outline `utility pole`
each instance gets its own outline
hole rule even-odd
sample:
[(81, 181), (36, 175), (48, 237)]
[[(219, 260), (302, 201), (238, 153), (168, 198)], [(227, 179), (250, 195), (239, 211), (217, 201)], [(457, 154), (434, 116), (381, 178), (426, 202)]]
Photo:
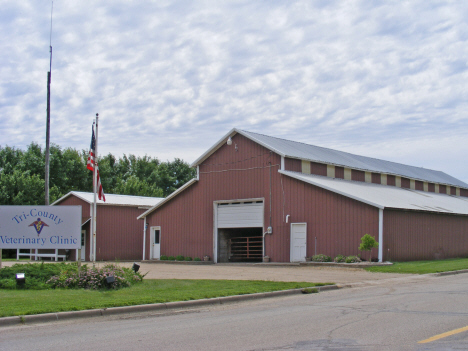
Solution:
[(52, 54), (51, 38), (52, 34), (52, 20), (53, 2), (52, 0), (51, 16), (50, 39), (50, 64), (49, 71), (47, 75), (48, 79), (47, 80), (47, 108), (46, 131), (46, 138), (45, 161), (45, 205), (49, 205), (49, 181), (50, 175), (49, 177), (50, 165), (50, 94), (51, 76)]

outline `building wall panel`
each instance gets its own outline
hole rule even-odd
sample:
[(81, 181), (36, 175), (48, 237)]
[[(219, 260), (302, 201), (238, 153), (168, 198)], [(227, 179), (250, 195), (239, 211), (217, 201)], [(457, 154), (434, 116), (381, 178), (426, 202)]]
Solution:
[(327, 166), (328, 165), (319, 163), (313, 162), (311, 162), (311, 174), (319, 175), (323, 176), (327, 176)]
[(345, 179), (344, 178), (344, 167), (336, 166), (335, 167), (335, 178)]
[(460, 216), (410, 211), (384, 210), (384, 259), (391, 261), (404, 261), (421, 260), (458, 257), (466, 257), (468, 253), (468, 216)]
[(379, 184), (381, 184), (381, 174), (379, 173), (372, 173), (372, 183)]
[(287, 158), (286, 157), (284, 161), (285, 165), (285, 170), (297, 172), (302, 172), (302, 161), (298, 159)]
[(365, 182), (365, 173), (364, 171), (356, 170), (353, 169), (352, 172), (352, 180), (357, 181)]
[(387, 185), (392, 186), (396, 186), (396, 180), (394, 175), (387, 175)]

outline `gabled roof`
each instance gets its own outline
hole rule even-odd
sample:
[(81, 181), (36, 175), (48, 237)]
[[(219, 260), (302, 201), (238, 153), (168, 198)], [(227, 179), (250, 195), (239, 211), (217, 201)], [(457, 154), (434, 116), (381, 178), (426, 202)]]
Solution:
[(406, 165), (394, 162), (356, 155), (345, 152), (278, 138), (241, 130), (237, 129), (233, 129), (228, 133), (222, 139), (195, 161), (192, 166), (200, 165), (204, 160), (212, 154), (224, 144), (228, 138), (233, 136), (238, 133), (274, 152), (284, 157), (304, 160), (344, 167), (371, 172), (395, 175), (417, 180), (435, 183), (457, 186), (457, 187), (468, 188), (467, 184), (443, 172), (424, 168)]
[(391, 186), (340, 179), (288, 171), (278, 171), (282, 174), (319, 187), (327, 190), (353, 199), (381, 209), (390, 208), (433, 212), (468, 215), (468, 198), (464, 197), (413, 190)]
[[(165, 199), (163, 198), (124, 195), (110, 194), (105, 194), (106, 202), (104, 202), (101, 200), (97, 199), (97, 204), (100, 205), (126, 206), (139, 207), (151, 207)], [(52, 205), (55, 205), (61, 202), (67, 198), (71, 196), (75, 196), (91, 204), (94, 200), (94, 193), (72, 191), (67, 194), (53, 203)]]

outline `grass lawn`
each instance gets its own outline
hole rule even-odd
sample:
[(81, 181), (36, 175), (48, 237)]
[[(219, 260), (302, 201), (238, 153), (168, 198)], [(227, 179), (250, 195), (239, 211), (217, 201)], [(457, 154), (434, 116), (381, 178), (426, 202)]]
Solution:
[(468, 258), (458, 258), (454, 259), (439, 260), (425, 261), (399, 262), (394, 263), (393, 265), (385, 266), (368, 267), (366, 270), (372, 272), (397, 273), (419, 274), (436, 273), (448, 271), (452, 271), (459, 270), (468, 269)]
[(100, 291), (63, 289), (47, 290), (0, 290), (0, 317), (66, 311), (82, 310), (122, 306), (191, 300), (245, 294), (274, 291), (325, 285), (329, 283), (288, 282), (254, 281), (210, 280), (179, 280), (175, 279), (161, 280), (146, 279), (140, 284), (114, 291)]

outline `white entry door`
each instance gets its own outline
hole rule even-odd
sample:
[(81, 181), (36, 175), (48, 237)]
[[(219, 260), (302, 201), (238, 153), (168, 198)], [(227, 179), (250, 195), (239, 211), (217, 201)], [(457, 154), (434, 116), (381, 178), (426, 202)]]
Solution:
[(86, 230), (82, 230), (81, 233), (81, 260), (84, 261), (85, 261), (86, 257), (85, 255), (86, 245)]
[(307, 233), (307, 223), (291, 223), (291, 237), (290, 260), (292, 262), (300, 262), (306, 260), (306, 255)]
[(159, 259), (160, 257), (160, 236), (161, 228), (159, 227), (151, 227), (151, 258), (154, 259)]

